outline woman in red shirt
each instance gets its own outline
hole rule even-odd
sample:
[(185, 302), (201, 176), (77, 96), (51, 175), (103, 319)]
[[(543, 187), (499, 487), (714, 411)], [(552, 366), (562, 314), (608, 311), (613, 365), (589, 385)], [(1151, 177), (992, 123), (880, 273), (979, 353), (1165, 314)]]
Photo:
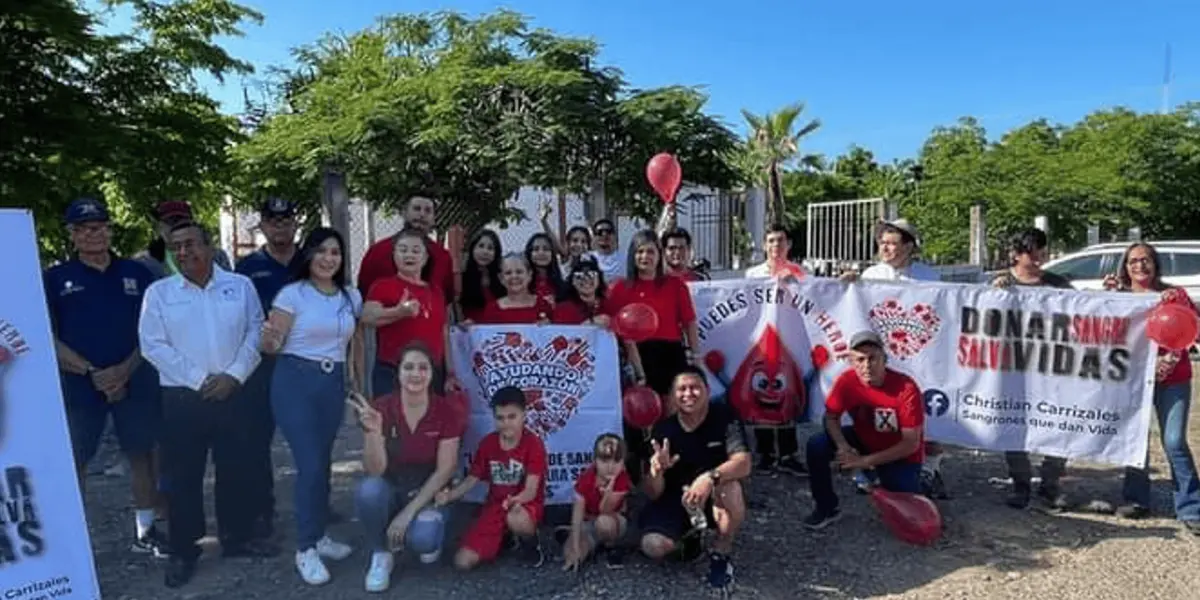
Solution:
[(504, 258), (501, 267), (501, 277), (506, 291), (505, 296), (490, 302), (476, 321), (463, 324), (548, 324), (553, 309), (552, 304), (534, 294), (530, 265), (522, 254), (511, 253)]
[[(1192, 533), (1200, 535), (1200, 480), (1187, 439), (1191, 393), (1192, 368), (1188, 350), (1172, 351), (1160, 348), (1156, 364), (1156, 383), (1154, 393), (1154, 406), (1162, 438), (1163, 449), (1169, 464), (1175, 491), (1176, 516)], [(1184, 290), (1169, 285), (1162, 281), (1160, 256), (1151, 244), (1137, 242), (1128, 247), (1116, 275), (1107, 277), (1104, 283), (1106, 289), (1136, 293), (1160, 294), (1164, 302), (1181, 304), (1196, 309)], [(1151, 487), (1147, 470), (1127, 467), (1125, 471), (1124, 496), (1126, 503), (1117, 509), (1117, 515), (1138, 520), (1150, 515)]]
[(458, 297), (462, 320), (477, 320), (491, 301), (504, 295), (505, 291), (500, 276), (500, 257), (503, 256), (501, 241), (498, 235), (490, 229), (483, 229), (473, 236), (468, 245), (469, 251), (464, 269), (458, 276), (459, 292)]
[(562, 273), (554, 252), (552, 238), (544, 233), (536, 233), (529, 238), (524, 253), (526, 261), (532, 266), (533, 274), (534, 293), (540, 298), (545, 300), (553, 305), (564, 288)]
[(379, 397), (370, 405), (358, 398), (352, 401), (364, 430), (363, 469), (366, 476), (358, 486), (355, 503), (372, 555), (365, 582), (367, 592), (382, 592), (390, 586), (394, 547), (405, 547), (418, 554), (422, 563), (436, 563), (443, 545), (448, 511), (435, 507), (435, 495), (450, 483), (456, 469), (462, 437), (466, 428), (466, 407), (431, 392), (434, 367), (429, 350), (417, 342), (401, 351), (399, 386), (392, 392)]
[(582, 258), (573, 263), (569, 276), (569, 281), (554, 308), (552, 320), (555, 324), (571, 325), (588, 324), (608, 327), (610, 323), (610, 316), (605, 305), (605, 285), (603, 274), (595, 260), (590, 258)]
[(428, 255), (423, 234), (414, 230), (405, 230), (395, 236), (393, 256), (397, 267), (397, 276), (377, 279), (371, 286), (365, 299), (362, 322), (377, 329), (376, 363), (372, 375), (372, 391), (376, 396), (391, 392), (395, 385), (401, 350), (411, 342), (420, 342), (430, 349), (434, 367), (433, 388), (439, 392), (445, 388), (457, 390), (458, 386), (452, 371), (453, 365), (448, 359), (448, 316), (444, 293), (434, 285), (423, 280), (421, 274), (428, 266)]
[[(695, 309), (686, 283), (680, 278), (667, 275), (664, 271), (661, 248), (654, 231), (646, 230), (635, 235), (629, 246), (627, 276), (609, 287), (607, 304), (609, 314), (616, 315), (628, 304), (643, 303), (651, 307), (658, 315), (658, 327), (648, 340), (635, 344), (625, 341), (625, 349), (639, 379), (664, 397), (669, 393), (673, 379), (680, 370), (692, 362), (688, 348), (698, 348), (698, 333)], [(653, 357), (653, 361), (643, 362), (641, 356)]]

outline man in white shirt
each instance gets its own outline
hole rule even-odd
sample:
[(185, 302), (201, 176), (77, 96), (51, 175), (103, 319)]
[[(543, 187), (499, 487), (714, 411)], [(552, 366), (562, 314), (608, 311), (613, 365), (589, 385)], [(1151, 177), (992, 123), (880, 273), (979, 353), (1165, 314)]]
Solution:
[(784, 225), (776, 223), (770, 226), (765, 233), (763, 246), (767, 258), (764, 263), (748, 268), (745, 272), (745, 278), (785, 277), (792, 276), (799, 279), (808, 275), (801, 265), (791, 262), (788, 257), (791, 249), (791, 242), (789, 233)]
[[(876, 237), (880, 262), (864, 270), (861, 274), (851, 271), (842, 274), (840, 278), (848, 283), (858, 280), (900, 281), (916, 282), (921, 281), (940, 281), (941, 276), (935, 269), (914, 259), (920, 245), (918, 229), (906, 219), (901, 218), (890, 221), (881, 222), (876, 232)], [(940, 467), (945, 451), (940, 444), (926, 440), (925, 445), (925, 458), (920, 476), (921, 492), (928, 496), (941, 499), (947, 497)], [(863, 491), (871, 483), (861, 473), (855, 477), (857, 483)]]
[(169, 588), (181, 587), (192, 578), (201, 549), (195, 543), (206, 534), (203, 489), (208, 452), (211, 448), (216, 469), (216, 505), (219, 537), (225, 557), (270, 557), (278, 554), (278, 549), (252, 536), (253, 507), (241, 494), (248, 486), (251, 473), (241, 463), (247, 432), (239, 389), (259, 363), (258, 343), (264, 316), (255, 288), (247, 277), (214, 266), (212, 237), (196, 223), (177, 224), (169, 234), (169, 248), (177, 262), (180, 272), (153, 283), (146, 292), (138, 331), (142, 356), (158, 370), (162, 392), (163, 413), (162, 448), (171, 490), (168, 499), (168, 523), (171, 558), (163, 581)]
[(610, 285), (617, 280), (626, 277), (628, 268), (626, 253), (619, 249), (619, 241), (616, 226), (613, 221), (603, 218), (593, 224), (593, 250), (587, 254), (594, 258), (604, 276), (606, 284)]

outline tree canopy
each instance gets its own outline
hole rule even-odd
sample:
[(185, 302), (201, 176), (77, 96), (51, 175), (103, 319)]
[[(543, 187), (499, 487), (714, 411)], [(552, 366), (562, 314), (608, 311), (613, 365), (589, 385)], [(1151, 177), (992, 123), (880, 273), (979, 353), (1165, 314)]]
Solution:
[(32, 208), (37, 220), (42, 250), (49, 256), (61, 255), (66, 246), (61, 221), (67, 203), (83, 194), (104, 195), (113, 211), (118, 245), (130, 248), (143, 244), (149, 236), (147, 216), (156, 202), (170, 198), (195, 201), (199, 210), (213, 213), (219, 199), (212, 182), (222, 181), (229, 170), (228, 147), (238, 138), (237, 119), (221, 114), (217, 103), (201, 90), (193, 74), (201, 70), (219, 78), (235, 73), (249, 73), (251, 66), (231, 56), (214, 41), (217, 37), (241, 35), (240, 25), (262, 19), (257, 12), (226, 0), (177, 0), (169, 3), (144, 0), (105, 0), (105, 9), (128, 8), (134, 20), (131, 31), (98, 34), (104, 13), (89, 12), (70, 0), (6, 3), (0, 18), (0, 102), (0, 206)]
[(250, 193), (283, 192), (312, 201), (318, 175), (328, 167), (345, 173), (352, 194), (376, 205), (391, 206), (418, 192), (431, 192), (459, 209), (442, 212), (445, 218), (467, 219), (472, 226), (519, 217), (507, 204), (522, 185), (533, 185), (585, 192), (603, 181), (608, 199), (641, 215), (651, 215), (653, 194), (645, 180), (644, 165), (659, 151), (673, 151), (685, 165), (688, 179), (715, 187), (729, 187), (737, 179), (728, 159), (737, 148), (736, 134), (702, 110), (707, 99), (698, 89), (680, 86), (646, 90), (630, 90), (618, 69), (597, 65), (598, 45), (590, 40), (563, 37), (543, 29), (532, 29), (524, 16), (503, 10), (472, 19), (455, 12), (387, 16), (370, 28), (348, 35), (331, 35), (294, 53), (298, 67), (278, 74), (273, 105), (246, 144), (239, 145), (234, 154), (245, 170)]

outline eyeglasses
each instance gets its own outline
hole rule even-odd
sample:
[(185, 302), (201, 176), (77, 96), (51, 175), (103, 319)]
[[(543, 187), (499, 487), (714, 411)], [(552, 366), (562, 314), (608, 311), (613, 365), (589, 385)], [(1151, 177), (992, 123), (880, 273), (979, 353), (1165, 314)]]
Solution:
[(572, 278), (577, 281), (585, 281), (595, 279), (598, 275), (598, 271), (577, 271), (572, 274)]

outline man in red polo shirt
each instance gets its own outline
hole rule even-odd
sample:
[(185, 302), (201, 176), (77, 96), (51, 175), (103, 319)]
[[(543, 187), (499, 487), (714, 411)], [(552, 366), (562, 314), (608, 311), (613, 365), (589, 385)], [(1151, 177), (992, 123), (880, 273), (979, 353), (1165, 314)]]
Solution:
[[(837, 497), (833, 489), (831, 463), (836, 462), (842, 470), (874, 471), (882, 488), (896, 492), (919, 493), (921, 468), (924, 458), (923, 432), (925, 415), (921, 392), (913, 379), (886, 366), (887, 357), (880, 336), (872, 331), (863, 331), (851, 337), (851, 368), (838, 377), (826, 400), (825, 431), (814, 435), (807, 441), (807, 458), (811, 493), (817, 507), (803, 523), (808, 529), (819, 530), (840, 518)], [(849, 414), (853, 422), (850, 426), (841, 426), (842, 414)]]
[[(357, 283), (360, 291), (365, 298), (371, 286), (378, 279), (395, 276), (398, 272), (393, 258), (394, 235), (373, 244), (364, 255), (359, 269)], [(426, 281), (439, 287), (445, 293), (447, 304), (454, 298), (454, 280), (452, 260), (449, 252), (434, 240), (426, 238), (426, 246), (429, 256), (429, 260), (422, 274)], [(428, 235), (435, 224), (435, 203), (431, 195), (418, 194), (410, 197), (403, 212), (405, 227)]]

